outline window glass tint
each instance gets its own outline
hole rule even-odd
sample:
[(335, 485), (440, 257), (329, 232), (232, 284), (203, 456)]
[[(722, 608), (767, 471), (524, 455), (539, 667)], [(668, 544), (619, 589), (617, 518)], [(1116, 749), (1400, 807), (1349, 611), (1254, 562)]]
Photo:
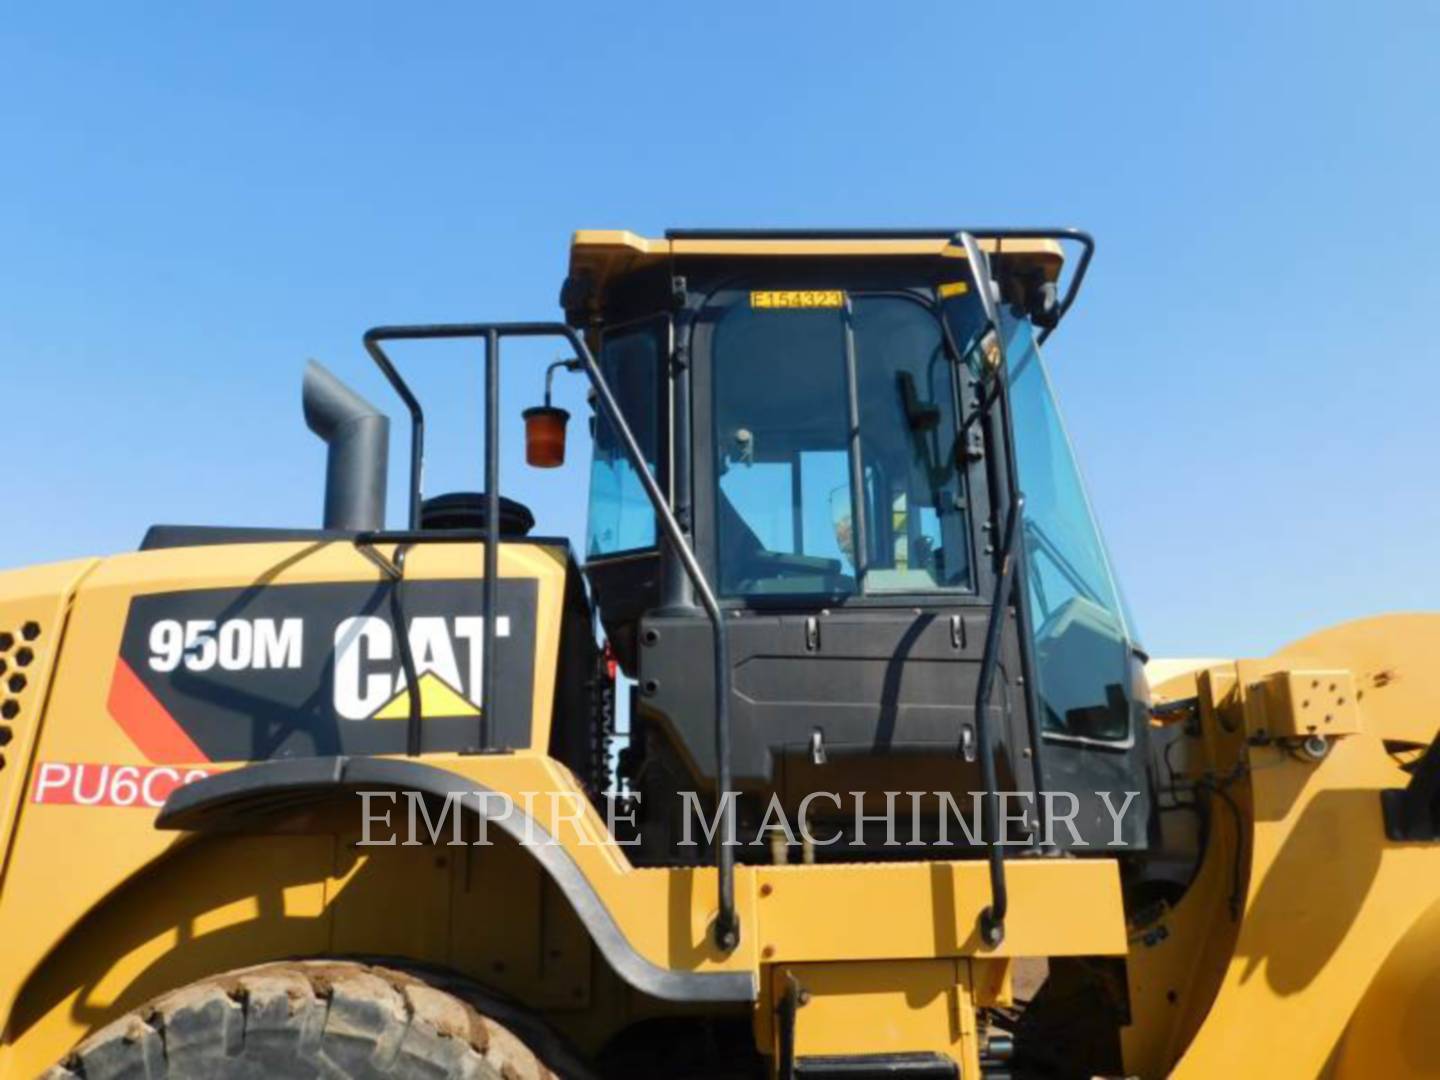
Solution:
[[(971, 541), (963, 473), (956, 465), (956, 403), (951, 362), (944, 351), (937, 319), (923, 303), (897, 296), (852, 296), (849, 308), (757, 308), (742, 294), (719, 315), (713, 339), (719, 580), (725, 595), (895, 593), (971, 588)], [(863, 476), (863, 530), (853, 510), (854, 469), (847, 357), (852, 342), (855, 367), (859, 468)], [(862, 530), (865, 550), (855, 550)]]
[[(609, 420), (597, 409), (590, 482), (586, 554), (592, 558), (656, 546), (656, 524), (652, 506)], [(655, 322), (642, 327), (605, 337), (599, 363), (623, 413), (653, 472), (656, 468), (658, 437), (658, 393), (663, 328)]]
[(864, 574), (865, 592), (909, 592), (971, 587), (970, 531), (963, 476), (956, 463), (956, 406), (952, 363), (943, 346), (940, 326), (934, 314), (919, 302), (895, 296), (859, 297), (853, 303), (862, 455), (873, 512), (867, 522), (870, 551)]
[(1123, 608), (1074, 455), (1028, 322), (1005, 319), (1010, 396), (1020, 483), (1025, 498), (1024, 537), (1040, 696), (1045, 710), (1044, 725), (1048, 730), (1098, 739), (1123, 739), (1129, 734), (1129, 643)]
[(841, 543), (841, 526), (850, 516), (846, 446), (847, 418), (843, 322), (839, 309), (754, 310), (744, 295), (721, 315), (715, 329), (713, 348), (717, 485), (716, 510), (720, 589), (726, 594), (830, 593), (854, 591), (854, 562)]

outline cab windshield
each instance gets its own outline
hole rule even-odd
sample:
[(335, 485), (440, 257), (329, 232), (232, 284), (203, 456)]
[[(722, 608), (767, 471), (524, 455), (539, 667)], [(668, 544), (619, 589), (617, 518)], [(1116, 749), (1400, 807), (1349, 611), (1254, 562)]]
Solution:
[(739, 292), (717, 312), (712, 348), (719, 588), (724, 596), (894, 594), (973, 589), (971, 535), (965, 478), (956, 461), (958, 397), (936, 310), (919, 294)]
[(1130, 686), (1132, 629), (1127, 624), (1125, 607), (1029, 321), (1003, 315), (1010, 400), (1019, 478), (1025, 501), (1023, 525), (1032, 630), (1044, 729), (1053, 734), (1112, 742), (1130, 737)]

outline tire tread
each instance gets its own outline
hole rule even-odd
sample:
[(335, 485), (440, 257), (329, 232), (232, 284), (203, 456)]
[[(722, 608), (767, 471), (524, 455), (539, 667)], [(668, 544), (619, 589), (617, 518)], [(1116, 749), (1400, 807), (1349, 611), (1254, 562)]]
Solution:
[(555, 1080), (554, 1076), (516, 1035), (463, 1000), (408, 972), (348, 961), (313, 960), (266, 964), (207, 979), (164, 995), (97, 1030), (44, 1075), (44, 1080), (325, 1080)]

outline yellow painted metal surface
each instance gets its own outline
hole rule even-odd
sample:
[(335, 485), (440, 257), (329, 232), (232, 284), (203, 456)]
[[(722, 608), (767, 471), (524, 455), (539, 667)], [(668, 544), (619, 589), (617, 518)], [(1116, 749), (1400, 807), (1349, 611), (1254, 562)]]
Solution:
[[(767, 1000), (771, 1007), (760, 1010), (761, 1015), (774, 1016), (773, 1004), (784, 998), (792, 978), (798, 986), (800, 1004), (795, 1017), (795, 1057), (931, 1052), (949, 1057), (960, 1066), (960, 1076), (979, 1076), (979, 1045), (969, 962), (962, 960), (914, 960), (878, 962), (781, 965), (771, 971)], [(758, 1034), (762, 1044), (779, 1053), (779, 1027), (772, 1019)]]
[[(89, 1030), (159, 994), (200, 977), (264, 959), (326, 953), (331, 940), (326, 870), (333, 862), (334, 842), (328, 837), (267, 837), (218, 840), (201, 845), (182, 845), (150, 873), (125, 881), (123, 877), (93, 883), (117, 886), (104, 902), (78, 918), (33, 974), (17, 968), (30, 949), (6, 950), (1, 971), (8, 991), (21, 990), (7, 1021), (7, 1043), (0, 1052), (0, 1076), (29, 1078), (48, 1067)], [(84, 874), (80, 869), (66, 873), (63, 863), (94, 854), (83, 842), (71, 859), (56, 851), (53, 876), (35, 883), (40, 891), (28, 900), (65, 907), (63, 893)], [(23, 926), (39, 912), (9, 906), (6, 926)]]
[(1416, 1077), (1440, 1075), (1440, 1030), (1436, 1030), (1440, 1007), (1440, 900), (1435, 897), (1426, 912), (1399, 938), (1365, 992), (1333, 1058), (1330, 1075), (1337, 1080), (1369, 1080), (1374, 1077)]
[[(744, 238), (647, 238), (627, 230), (579, 230), (573, 234), (570, 256), (570, 274), (587, 276), (596, 287), (596, 299), (604, 294), (610, 282), (626, 273), (674, 258), (697, 257), (800, 257), (849, 258), (934, 257), (965, 259), (963, 248), (950, 243), (948, 238), (918, 238), (812, 239), (753, 236)], [(1058, 280), (1064, 260), (1063, 246), (1051, 239), (1019, 237), (1002, 240), (980, 238), (981, 249), (1033, 265), (1049, 280)]]
[[(1216, 804), (1209, 846), (1193, 882), (1175, 909), (1133, 933), (1129, 965), (1133, 1022), (1124, 1034), (1126, 1068), (1138, 1076), (1440, 1076), (1440, 1041), (1422, 1019), (1426, 1002), (1440, 1001), (1433, 957), (1440, 944), (1440, 844), (1393, 843), (1385, 839), (1379, 792), (1405, 785), (1410, 778), (1382, 741), (1407, 736), (1426, 743), (1436, 735), (1440, 714), (1428, 707), (1440, 692), (1440, 671), (1420, 660), (1440, 651), (1440, 616), (1399, 616), (1334, 627), (1262, 661), (1243, 661), (1176, 678), (1156, 691), (1162, 701), (1199, 694), (1200, 730), (1190, 740), (1188, 775), (1226, 791), (1239, 819)], [(1303, 702), (1320, 694), (1333, 710), (1325, 757), (1316, 761), (1279, 742), (1251, 740), (1311, 732)], [(1287, 709), (1293, 720), (1274, 722)]]
[(1239, 931), (1221, 986), (1198, 1032), (1174, 1070), (1175, 1077), (1211, 1077), (1225, 1073), (1306, 1077), (1319, 1075), (1366, 989), (1370, 976), (1440, 892), (1440, 850), (1433, 845), (1394, 845), (1385, 841), (1378, 792), (1408, 779), (1374, 739), (1339, 738), (1324, 761), (1311, 765), (1273, 748), (1252, 748), (1249, 784), (1255, 821), (1247, 846), (1248, 880)]
[[(577, 230), (572, 237), (572, 260), (588, 258), (592, 253), (628, 252), (637, 257), (664, 257), (684, 255), (877, 256), (937, 255), (945, 252), (964, 259), (964, 251), (951, 244), (948, 237), (924, 238), (899, 238), (815, 239), (754, 236), (742, 238), (646, 238), (628, 230)], [(1039, 238), (1008, 238), (1004, 241), (980, 236), (978, 240), (982, 250), (992, 253), (1044, 256), (1057, 261), (1064, 251), (1055, 240)]]
[(59, 652), (74, 590), (97, 563), (93, 560), (83, 560), (0, 573), (0, 896), (3, 892), (16, 820), (29, 777), (29, 767), (44, 715), (55, 659)]
[[(93, 898), (98, 886), (133, 880), (95, 912), (75, 916), (67, 900), (53, 905), (79, 926), (25, 987), (12, 1027), (15, 1061), (46, 1063), (112, 1013), (204, 974), (280, 956), (343, 953), (394, 955), (454, 967), (546, 1009), (584, 1009), (590, 998), (592, 956), (582, 926), (526, 854), (516, 847), (357, 849), (348, 841), (309, 837), (177, 843), (167, 834), (149, 833), (149, 814), (136, 810), (134, 835), (112, 834), (110, 845), (130, 859), (173, 845), (175, 849), (141, 875), (123, 859), (103, 863), (88, 823), (70, 849), (77, 883)], [(740, 868), (736, 887), (745, 938), (735, 954), (718, 955), (709, 939), (716, 882), (713, 869), (632, 869), (592, 809), (574, 821), (542, 798), (532, 802), (537, 822), (562, 843), (582, 869), (634, 949), (655, 964), (679, 970), (740, 970), (761, 974), (782, 957), (840, 960), (955, 958), (974, 953), (973, 920), (988, 893), (981, 867), (968, 865)], [(1009, 878), (1016, 927), (1003, 949), (1093, 954), (1124, 951), (1123, 921), (1113, 863), (1016, 861)], [(497, 757), (430, 755), (426, 760), (521, 800), (525, 791), (576, 791), (567, 773), (539, 754)], [(53, 900), (48, 889), (23, 891), (4, 909), (12, 925), (43, 925), (42, 906)], [(1071, 913), (1023, 930), (1058, 894), (1072, 897)], [(53, 850), (48, 866), (51, 887), (60, 869)], [(7, 982), (26, 977), (7, 963)], [(113, 810), (96, 821), (122, 817)], [(837, 888), (848, 900), (836, 906)]]
[(1329, 738), (1359, 733), (1362, 729), (1354, 675), (1347, 670), (1308, 668), (1296, 668), (1274, 673), (1267, 677), (1250, 699), (1260, 707), (1247, 716), (1247, 728), (1259, 737), (1300, 738), (1316, 735)]
[[(379, 571), (347, 544), (288, 544), (186, 549), (121, 556), (94, 568), (74, 597), (73, 613), (46, 715), (62, 719), (46, 724), (34, 754), (35, 760), (106, 765), (143, 765), (146, 759), (106, 713), (106, 694), (132, 594), (248, 583), (291, 583), (342, 580), (376, 580)], [(12, 846), (8, 887), (0, 895), (0, 937), (14, 944), (0, 958), (0, 1017), (7, 1011), (19, 981), (78, 919), (118, 884), (175, 843), (175, 836), (152, 829), (153, 810), (140, 806), (115, 809), (26, 803)], [(504, 545), (500, 565), (501, 576), (528, 575), (539, 580), (534, 705), (536, 743), (547, 745), (559, 637), (563, 571), (551, 553), (537, 547)], [(406, 573), (417, 579), (473, 576), (482, 558), (471, 545), (438, 545), (413, 551)]]
[[(106, 698), (131, 598), (138, 594), (236, 585), (379, 580), (379, 571), (349, 544), (288, 544), (180, 549), (124, 555), (101, 562), (38, 569), (0, 578), (0, 614), (35, 610), (46, 631), (39, 644), (51, 642), (62, 607), (69, 610), (63, 648), (51, 679), (36, 678), (35, 687), (50, 686), (43, 725), (20, 724), (7, 752), (20, 767), (0, 773), (7, 812), (18, 810), (9, 838), (5, 885), (0, 897), (0, 1019), (8, 1015), (22, 987), (47, 954), (112, 892), (177, 844), (177, 835), (153, 829), (153, 806), (107, 807), (35, 803), (31, 798), (34, 776), (23, 773), (24, 760), (85, 764), (96, 769), (146, 765), (145, 756), (107, 714)], [(538, 585), (533, 725), (535, 745), (547, 746), (563, 603), (564, 569), (556, 553), (539, 546), (506, 544), (500, 553), (500, 575), (536, 578)], [(479, 545), (437, 545), (413, 550), (406, 570), (411, 579), (472, 577), (483, 561)], [(24, 718), (39, 719), (29, 706), (39, 698), (28, 690), (21, 698)], [(54, 655), (46, 652), (36, 671), (47, 671)]]
[[(566, 769), (546, 756), (563, 604), (564, 567), (541, 546), (505, 545), (500, 573), (539, 582), (532, 746), (504, 756), (425, 755), (425, 762), (512, 796), (568, 852), (636, 954), (662, 969), (750, 973), (760, 990), (752, 1018), (761, 1047), (774, 1048), (773, 1004), (793, 975), (809, 993), (796, 1024), (801, 1054), (928, 1050), (950, 1054), (973, 1076), (980, 1046), (975, 1007), (1009, 1001), (1012, 960), (1031, 957), (1126, 956), (1133, 1023), (1122, 1033), (1126, 1068), (1142, 1077), (1419, 1075), (1440, 1067), (1424, 1022), (1440, 1001), (1430, 957), (1440, 945), (1440, 845), (1386, 843), (1377, 793), (1409, 779), (1383, 740), (1423, 743), (1435, 736), (1440, 674), (1426, 664), (1440, 649), (1440, 617), (1406, 616), (1335, 627), (1267, 659), (1175, 670), (1157, 700), (1199, 699), (1174, 763), (1181, 776), (1215, 794), (1206, 849), (1187, 892), (1171, 910), (1126, 931), (1118, 863), (1108, 859), (1011, 860), (1006, 867), (1012, 906), (1003, 945), (986, 950), (973, 929), (990, 891), (981, 861), (739, 867), (735, 881), (742, 945), (723, 955), (710, 942), (716, 883), (712, 867), (635, 869)], [(105, 693), (131, 596), (141, 593), (254, 584), (378, 579), (376, 569), (345, 544), (281, 544), (144, 553), (0, 576), (0, 625), (37, 623), (0, 776), (0, 806), (10, 827), (0, 908), (0, 1011), (6, 1022), (0, 1076), (31, 1076), (116, 1013), (201, 976), (274, 958), (350, 953), (389, 955), (454, 968), (544, 1011), (581, 1046), (592, 1049), (626, 1022), (672, 1008), (628, 991), (595, 951), (578, 916), (530, 855), (509, 841), (486, 847), (357, 848), (355, 835), (189, 838), (153, 830), (154, 809), (27, 802), (34, 766), (47, 761), (140, 765), (144, 756), (106, 714)], [(415, 578), (471, 577), (481, 562), (477, 545), (415, 549), (406, 571)], [(1329, 752), (1317, 761), (1285, 744), (1313, 734), (1325, 736)]]
[[(1202, 859), (1179, 902), (1155, 921), (1133, 928), (1127, 965), (1132, 1023), (1122, 1030), (1123, 1058), (1128, 1071), (1140, 1077), (1163, 1077), (1202, 1023), (1224, 973), (1238, 929), (1245, 865), (1235, 857), (1248, 832), (1247, 789), (1231, 781), (1224, 790), (1234, 802), (1239, 820), (1217, 796)], [(1154, 688), (1156, 702), (1183, 700), (1198, 695), (1201, 708), (1197, 732), (1180, 745), (1184, 753), (1167, 758), (1183, 783), (1203, 777), (1232, 777), (1244, 751), (1244, 730), (1221, 722), (1218, 705), (1235, 689), (1234, 665), (1178, 675)]]
[[(968, 955), (1006, 956), (1123, 955), (1127, 949), (1117, 863), (1108, 859), (1041, 860), (1017, 859), (1006, 863), (1006, 879), (1011, 893), (1005, 940), (994, 950), (983, 945), (976, 929), (978, 917), (990, 900), (988, 870), (984, 861), (760, 867), (752, 871), (757, 885), (757, 934), (765, 960), (809, 961), (843, 957), (857, 959)], [(836, 928), (842, 924), (853, 928), (842, 934)], [(911, 899), (897, 907), (902, 895)]]
[(1440, 679), (1436, 675), (1436, 658), (1440, 651), (1440, 613), (1403, 613), (1355, 620), (1316, 633), (1284, 647), (1275, 656), (1297, 666), (1345, 668), (1353, 672), (1358, 699), (1369, 731), (1384, 739), (1427, 744), (1434, 736), (1440, 717)]
[[(0, 896), (0, 1008), (7, 1021), (0, 1076), (25, 1076), (57, 1059), (84, 1034), (120, 1011), (207, 974), (276, 958), (344, 953), (397, 956), (452, 967), (552, 1013), (578, 1040), (596, 1043), (626, 1019), (657, 1010), (619, 986), (562, 894), (520, 847), (357, 849), (354, 836), (192, 838), (153, 829), (154, 808), (22, 803), (8, 885)], [(763, 984), (774, 964), (812, 961), (910, 964), (951, 974), (972, 954), (1121, 954), (1125, 946), (1116, 867), (1112, 861), (1018, 861), (1011, 864), (1012, 932), (999, 950), (983, 950), (972, 929), (989, 890), (981, 863), (739, 868), (736, 894), (744, 932), (740, 948), (726, 956), (710, 944), (716, 885), (714, 868), (635, 869), (565, 768), (545, 756), (562, 610), (563, 566), (539, 546), (505, 545), (500, 573), (539, 580), (534, 748), (500, 756), (426, 755), (424, 761), (511, 796), (569, 852), (636, 953), (659, 967), (682, 971), (743, 971)], [(345, 544), (282, 544), (146, 552), (72, 568), (71, 618), (34, 760), (116, 765), (143, 764), (143, 755), (106, 714), (105, 694), (132, 595), (232, 585), (376, 579), (376, 569)], [(415, 579), (472, 576), (482, 562), (475, 546), (437, 546), (412, 550), (406, 575)], [(46, 602), (61, 607), (67, 577), (44, 579)], [(1046, 910), (1057, 893), (1076, 902), (1055, 918)], [(987, 985), (1005, 978), (998, 959), (986, 961)]]

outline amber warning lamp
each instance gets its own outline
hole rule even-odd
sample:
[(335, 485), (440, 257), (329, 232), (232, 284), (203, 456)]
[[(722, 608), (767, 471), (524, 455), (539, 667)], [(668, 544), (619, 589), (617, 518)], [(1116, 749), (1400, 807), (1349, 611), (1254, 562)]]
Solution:
[(579, 369), (579, 360), (569, 359), (555, 361), (546, 369), (544, 404), (526, 409), (522, 414), (526, 430), (526, 461), (531, 467), (554, 468), (563, 465), (565, 459), (566, 431), (569, 414), (567, 410), (552, 405), (551, 398), (554, 372), (561, 368), (571, 372)]

